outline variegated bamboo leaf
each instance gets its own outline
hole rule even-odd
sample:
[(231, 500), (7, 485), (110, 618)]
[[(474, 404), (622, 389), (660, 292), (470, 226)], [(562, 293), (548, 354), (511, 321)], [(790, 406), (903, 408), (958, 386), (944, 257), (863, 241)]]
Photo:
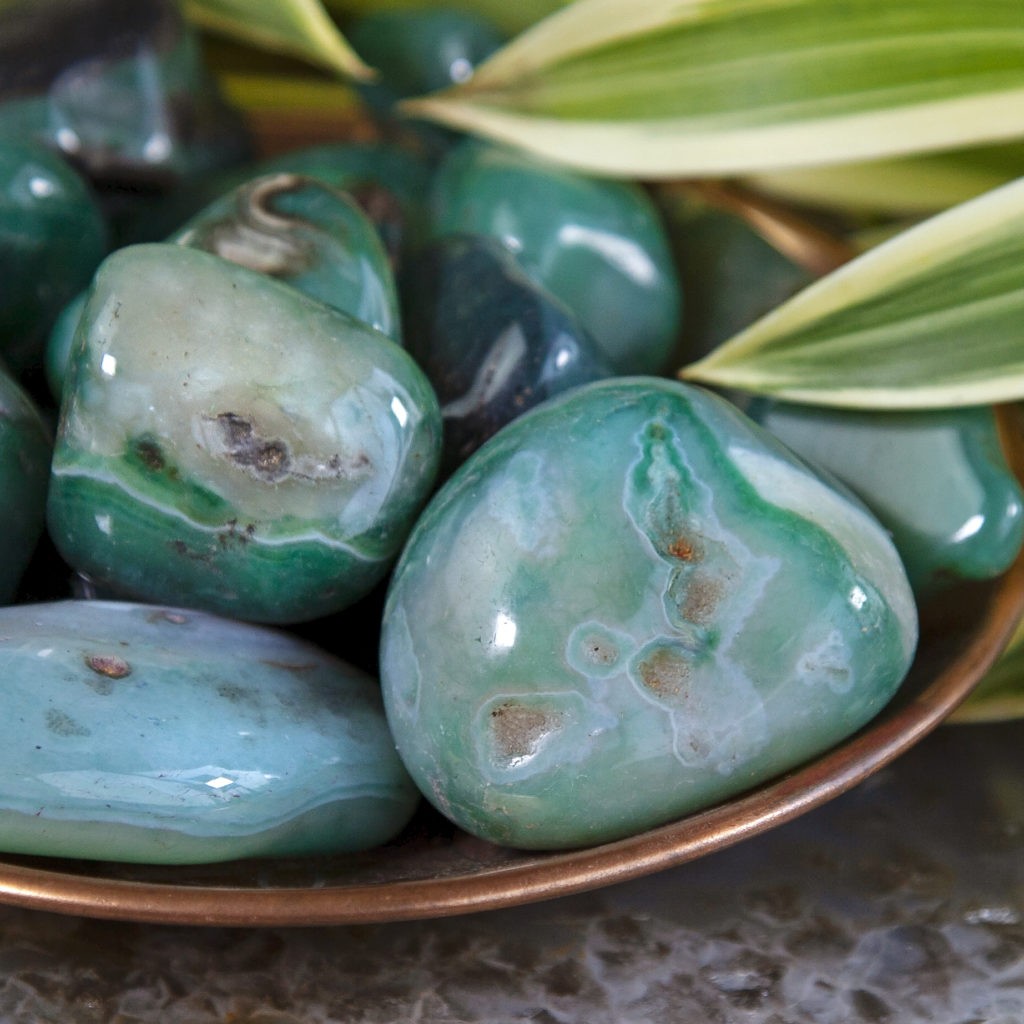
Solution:
[(733, 174), (885, 158), (1024, 136), (1024, 15), (1019, 0), (989, 0), (983, 5), (954, 4), (946, 0), (845, 0), (841, 7), (816, 0), (580, 0), (521, 34), (479, 68), (468, 82), (442, 93), (407, 102), (406, 111), (525, 148), (543, 156), (598, 173), (645, 178)]
[(1024, 177), (917, 225), (826, 276), (699, 361), (683, 369), (679, 375), (691, 380), (823, 405), (868, 408), (924, 408), (984, 404), (1024, 399), (1024, 182)]

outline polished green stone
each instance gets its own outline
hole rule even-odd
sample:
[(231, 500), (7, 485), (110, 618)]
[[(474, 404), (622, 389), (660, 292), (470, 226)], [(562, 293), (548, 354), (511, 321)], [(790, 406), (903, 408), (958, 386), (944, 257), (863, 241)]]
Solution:
[(383, 10), (373, 11), (356, 20), (347, 33), (348, 41), (364, 60), (375, 69), (380, 79), (369, 96), (375, 103), (390, 103), (400, 98), (430, 93), (467, 81), (476, 66), (501, 46), (504, 36), (485, 18), (471, 12), (440, 8), (423, 10)]
[(495, 842), (527, 848), (574, 847), (628, 836), (738, 793), (827, 749), (868, 721), (890, 699), (909, 666), (917, 638), (917, 612), (899, 559), (885, 531), (857, 502), (832, 488), (726, 402), (700, 390), (652, 377), (597, 382), (552, 400), (509, 425), (469, 459), (427, 506), (392, 577), (384, 618), (380, 665), (386, 708), (400, 754), (423, 793), (459, 826)]
[(0, 610), (0, 677), (5, 710), (0, 729), (0, 851), (39, 855), (172, 864), (366, 849), (389, 840), (407, 823), (419, 797), (396, 756), (375, 680), (311, 645), (282, 633), (176, 608), (95, 601), (66, 601)]
[(351, 195), (367, 210), (394, 261), (408, 234), (417, 239), (424, 234), (422, 206), (429, 189), (431, 174), (429, 164), (418, 154), (387, 142), (361, 143), (325, 143), (290, 151), (203, 177), (200, 181), (174, 192), (149, 216), (136, 226), (134, 241), (161, 240), (181, 227), (186, 221), (218, 198), (254, 178), (273, 173), (289, 173), (314, 178)]
[[(252, 178), (216, 200), (172, 234), (167, 241), (206, 251), (258, 272), (268, 274), (400, 341), (400, 316), (397, 290), (387, 253), (373, 224), (351, 198), (318, 180), (287, 173)], [(51, 393), (59, 400), (78, 322), (87, 297), (83, 291), (64, 307), (49, 333), (43, 363)]]
[(168, 241), (210, 252), (256, 271), (268, 274), (400, 341), (398, 295), (388, 258), (374, 226), (353, 199), (320, 181), (286, 172), (253, 179), (212, 203), (171, 236)]
[(258, 621), (300, 621), (338, 610), (369, 591), (393, 561), (432, 483), (440, 451), (440, 414), (433, 391), (408, 354), (380, 333), (283, 284), (204, 252), (173, 245), (150, 244), (123, 249), (109, 257), (97, 273), (76, 340), (65, 395), (49, 497), (49, 525), (55, 544), (73, 568), (128, 597), (193, 606)]
[(995, 414), (989, 407), (906, 412), (867, 412), (819, 408), (761, 400), (750, 404), (748, 413), (800, 455), (828, 471), (856, 492), (891, 533), (916, 592), (922, 599), (959, 581), (991, 579), (1006, 570), (1019, 552), (1024, 536), (1024, 495), (1002, 452)]
[(44, 528), (46, 497), (52, 451), (51, 432), (28, 395), (5, 373), (0, 370), (0, 535), (4, 539), (0, 559), (0, 604), (12, 600)]
[(63, 160), (40, 145), (0, 135), (0, 330), (0, 353), (12, 369), (20, 371), (41, 363), (45, 337), (62, 306), (86, 285), (105, 252), (108, 232), (96, 201), (83, 180)]
[(641, 188), (630, 183), (590, 178), (518, 152), (471, 140), (455, 148), (439, 166), (431, 195), (432, 232), (436, 235), (467, 233), (499, 238), (513, 251), (524, 270), (576, 314), (620, 374), (662, 371), (680, 330), (681, 296), (667, 236), (656, 209)]

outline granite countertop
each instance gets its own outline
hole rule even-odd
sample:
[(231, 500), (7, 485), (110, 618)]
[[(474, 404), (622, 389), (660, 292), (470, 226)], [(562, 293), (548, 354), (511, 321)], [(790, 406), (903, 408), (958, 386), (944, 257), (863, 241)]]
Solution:
[(654, 1024), (670, 1021), (776, 1024), (863, 1022), (870, 1024), (1021, 1024), (1024, 1015), (1024, 721), (996, 726), (946, 726), (858, 789), (786, 826), (701, 861), (609, 889), (535, 905), (438, 921), (314, 929), (208, 929), (101, 922), (9, 908), (0, 910), (0, 1021), (159, 1023), (164, 1024), (377, 1024), (383, 1022)]

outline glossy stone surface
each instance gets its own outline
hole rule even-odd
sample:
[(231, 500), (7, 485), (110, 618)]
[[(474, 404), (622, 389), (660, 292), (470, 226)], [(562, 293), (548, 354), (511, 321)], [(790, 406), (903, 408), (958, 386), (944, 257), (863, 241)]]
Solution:
[(5, 708), (0, 747), (0, 850), (53, 856), (158, 863), (195, 863), (248, 857), (318, 853), (364, 849), (387, 841), (406, 824), (419, 797), (393, 751), (376, 681), (313, 646), (281, 633), (175, 608), (92, 601), (8, 607), (0, 612), (0, 677)]
[(887, 534), (859, 505), (832, 489), (733, 408), (707, 392), (662, 380), (645, 378), (597, 382), (555, 399), (516, 421), (477, 452), (435, 497), (421, 518), (391, 579), (381, 646), (381, 674), (388, 717), (400, 754), (423, 793), (444, 813), (470, 832), (509, 846), (551, 848), (587, 845), (635, 833), (739, 792), (826, 749), (868, 721), (891, 697), (908, 667), (916, 644), (917, 620), (909, 585)]
[(353, 199), (330, 186), (308, 177), (284, 173), (255, 178), (213, 202), (167, 240), (209, 252), (258, 272), (268, 274), (400, 341), (400, 318), (397, 293), (389, 261), (374, 226)]
[(166, 188), (188, 176), (199, 175), (242, 158), (249, 146), (239, 118), (221, 102), (216, 85), (204, 66), (197, 39), (172, 0), (8, 0), (0, 14), (0, 129), (46, 143), (76, 162), (96, 182), (115, 187)]
[(13, 370), (20, 371), (41, 362), (45, 337), (59, 311), (88, 281), (106, 252), (107, 229), (99, 207), (84, 181), (63, 160), (36, 143), (0, 136), (0, 344), (0, 353)]
[(681, 297), (667, 237), (657, 211), (641, 188), (629, 183), (592, 179), (514, 151), (472, 140), (460, 144), (440, 163), (431, 195), (432, 230), (436, 237), (460, 232), (498, 237), (514, 254), (527, 274), (573, 310), (619, 373), (651, 373), (663, 370), (680, 328)]
[(760, 400), (749, 404), (748, 413), (800, 455), (830, 472), (859, 495), (891, 533), (916, 592), (923, 597), (959, 581), (991, 579), (1008, 569), (1024, 541), (1024, 495), (1004, 456), (993, 410), (986, 408), (884, 413), (826, 409)]
[(602, 354), (573, 313), (527, 278), (510, 253), (497, 241), (477, 236), (450, 236), (429, 246), (419, 257), (404, 280), (407, 330), (406, 347), (427, 374), (441, 402), (444, 425), (444, 466), (453, 470), (502, 426), (554, 394), (611, 375)]
[(2, 540), (0, 551), (0, 604), (12, 600), (44, 527), (46, 497), (52, 451), (51, 433), (30, 398), (6, 373), (0, 371), (0, 536)]
[(373, 11), (356, 20), (346, 35), (360, 56), (378, 72), (381, 84), (368, 95), (379, 103), (392, 102), (399, 98), (430, 93), (467, 81), (476, 66), (502, 45), (503, 35), (489, 22), (475, 13), (440, 8), (432, 10)]
[(49, 523), (55, 543), (72, 567), (130, 597), (193, 606), (258, 621), (300, 621), (341, 609), (371, 589), (393, 560), (432, 483), (440, 450), (440, 413), (429, 383), (405, 352), (378, 332), (276, 281), (201, 251), (155, 244), (125, 248), (108, 258), (97, 274), (78, 336), (66, 387), (49, 500)]
[(429, 189), (430, 167), (420, 156), (400, 146), (380, 143), (330, 143), (295, 150), (206, 176), (199, 181), (170, 195), (155, 213), (137, 226), (135, 241), (161, 240), (178, 229), (191, 217), (226, 193), (257, 177), (274, 173), (289, 173), (313, 178), (351, 194), (364, 209), (377, 228), (392, 261), (396, 263), (408, 236), (419, 239), (424, 233), (422, 208)]

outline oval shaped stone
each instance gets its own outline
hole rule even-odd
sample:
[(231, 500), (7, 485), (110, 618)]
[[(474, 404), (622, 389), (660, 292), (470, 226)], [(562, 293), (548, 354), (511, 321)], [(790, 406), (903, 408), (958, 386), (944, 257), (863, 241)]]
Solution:
[(0, 609), (0, 667), (5, 711), (0, 728), (0, 847), (4, 852), (165, 864), (202, 863), (240, 858), (353, 851), (376, 846), (395, 836), (410, 818), (420, 797), (393, 750), (376, 681), (315, 647), (285, 634), (181, 609), (95, 601), (66, 601)]
[(87, 284), (106, 251), (107, 228), (99, 207), (84, 181), (60, 158), (36, 143), (0, 136), (0, 288), (0, 354), (16, 373), (40, 364), (46, 335), (63, 304)]
[(47, 515), (55, 545), (73, 567), (125, 597), (191, 606), (258, 621), (300, 621), (338, 610), (368, 592), (388, 570), (431, 487), (441, 448), (440, 412), (432, 388), (409, 355), (379, 332), (283, 284), (204, 252), (173, 245), (152, 244), (122, 249), (107, 259), (96, 276), (73, 352), (53, 467)]
[(468, 139), (451, 151), (438, 167), (431, 195), (432, 231), (435, 236), (460, 233), (483, 235), (499, 239), (507, 246), (530, 277), (574, 311), (618, 373), (644, 373), (662, 370), (679, 332), (682, 300), (667, 236), (654, 206), (640, 187), (630, 183), (590, 178), (512, 150)]
[(388, 717), (401, 756), (424, 794), (461, 827), (498, 843), (527, 848), (575, 847), (625, 837), (736, 794), (819, 753), (862, 726), (891, 698), (910, 663), (917, 639), (917, 613), (901, 563), (885, 531), (855, 500), (837, 492), (728, 403), (694, 387), (641, 377), (598, 382), (560, 396), (513, 422), (473, 455), (432, 500), (409, 540), (388, 589), (381, 647), (381, 676)]
[(749, 405), (747, 413), (804, 458), (827, 471), (853, 490), (891, 533), (916, 593), (922, 600), (960, 581), (992, 579), (1009, 568), (1024, 542), (1024, 494), (1002, 451), (994, 410), (986, 407), (903, 412), (862, 411), (820, 408), (758, 399)]

